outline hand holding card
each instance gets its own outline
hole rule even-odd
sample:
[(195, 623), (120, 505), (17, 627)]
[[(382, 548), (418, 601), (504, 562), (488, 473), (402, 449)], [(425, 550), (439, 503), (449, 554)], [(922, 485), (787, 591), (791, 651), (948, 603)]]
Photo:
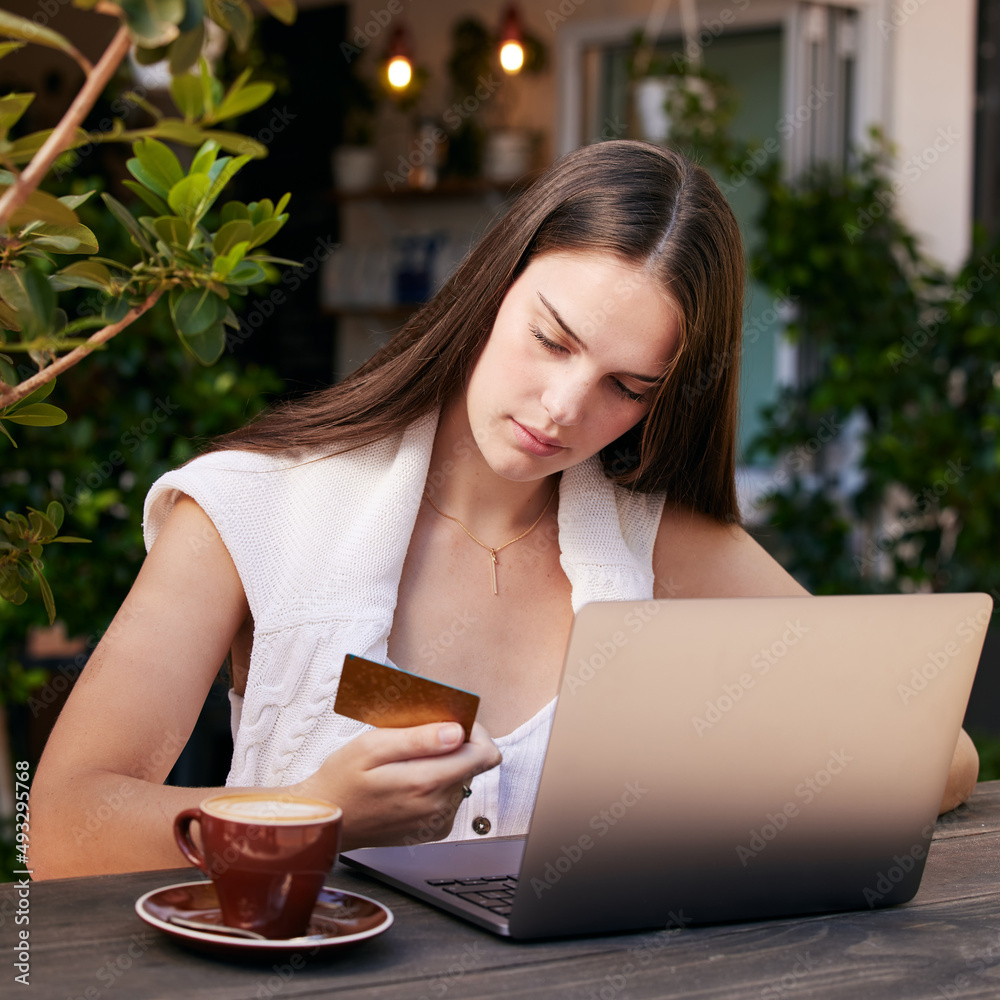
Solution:
[(415, 726), (429, 723), (455, 721), (462, 725), (467, 743), (478, 710), (479, 696), (466, 691), (348, 653), (345, 660), (334, 707), (339, 714), (373, 726), (395, 728)]

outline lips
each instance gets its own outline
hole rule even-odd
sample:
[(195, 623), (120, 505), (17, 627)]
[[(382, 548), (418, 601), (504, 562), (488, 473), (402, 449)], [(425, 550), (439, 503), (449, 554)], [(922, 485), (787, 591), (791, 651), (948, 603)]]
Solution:
[(519, 442), (527, 451), (542, 457), (549, 457), (558, 453), (566, 447), (557, 440), (541, 433), (527, 428), (512, 418), (515, 436)]

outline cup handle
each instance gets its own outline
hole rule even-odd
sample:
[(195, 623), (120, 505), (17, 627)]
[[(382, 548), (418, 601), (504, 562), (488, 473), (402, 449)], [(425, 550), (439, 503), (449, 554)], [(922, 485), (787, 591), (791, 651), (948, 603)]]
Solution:
[(174, 834), (177, 845), (188, 861), (197, 867), (207, 876), (211, 876), (204, 858), (199, 852), (191, 837), (190, 829), (191, 823), (201, 819), (201, 811), (197, 808), (183, 810), (174, 819)]

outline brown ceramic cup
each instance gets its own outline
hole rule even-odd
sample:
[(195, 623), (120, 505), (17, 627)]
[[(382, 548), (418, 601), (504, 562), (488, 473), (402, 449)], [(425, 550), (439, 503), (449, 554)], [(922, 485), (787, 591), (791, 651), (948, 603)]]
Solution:
[[(226, 925), (254, 931), (272, 939), (290, 938), (306, 933), (319, 892), (337, 856), (343, 810), (327, 801), (272, 792), (219, 794), (205, 799), (198, 808), (183, 810), (174, 820), (175, 839), (182, 853), (213, 881), (220, 904), (222, 920)], [(191, 839), (191, 823), (200, 825), (202, 849)]]

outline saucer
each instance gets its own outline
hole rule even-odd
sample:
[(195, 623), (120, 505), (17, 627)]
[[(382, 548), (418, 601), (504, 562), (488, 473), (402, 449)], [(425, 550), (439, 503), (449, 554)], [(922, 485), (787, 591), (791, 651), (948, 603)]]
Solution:
[(313, 940), (293, 944), (287, 939), (260, 940), (235, 937), (183, 927), (169, 921), (172, 916), (222, 926), (221, 913), (214, 885), (211, 881), (202, 880), (176, 884), (147, 892), (136, 901), (135, 909), (141, 919), (188, 946), (223, 957), (244, 957), (270, 958), (294, 953), (315, 955), (383, 933), (393, 922), (393, 914), (387, 907), (362, 895), (329, 887), (322, 887), (305, 934), (320, 935)]

